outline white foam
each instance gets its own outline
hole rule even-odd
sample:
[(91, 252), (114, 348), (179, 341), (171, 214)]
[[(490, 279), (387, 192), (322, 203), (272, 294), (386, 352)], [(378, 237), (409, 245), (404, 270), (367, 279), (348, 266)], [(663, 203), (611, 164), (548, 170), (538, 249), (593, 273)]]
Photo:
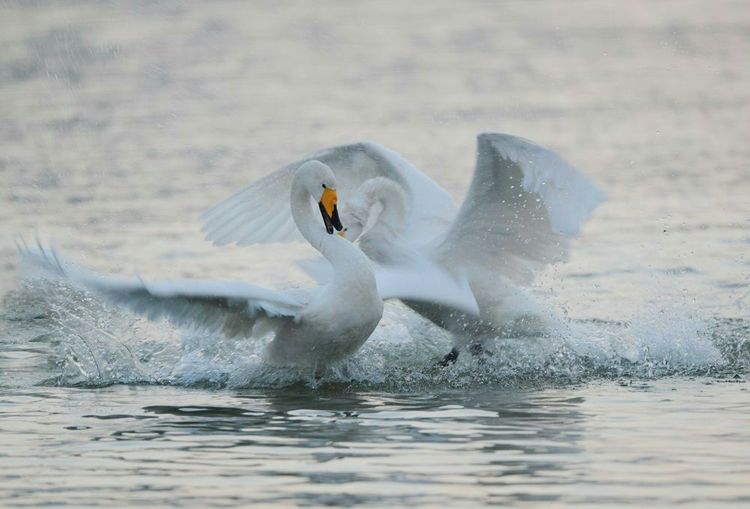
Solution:
[(117, 383), (155, 383), (187, 386), (244, 387), (276, 387), (299, 383), (315, 387), (327, 384), (343, 384), (409, 390), (427, 386), (466, 387), (479, 384), (562, 383), (599, 377), (610, 378), (623, 376), (646, 377), (679, 374), (700, 374), (728, 365), (707, 332), (707, 324), (679, 302), (644, 308), (629, 320), (621, 323), (592, 321), (564, 321), (560, 329), (546, 336), (500, 339), (487, 343), (488, 356), (476, 359), (467, 353), (461, 355), (457, 364), (448, 368), (438, 368), (435, 362), (452, 348), (448, 334), (398, 304), (387, 304), (383, 320), (367, 343), (353, 358), (332, 368), (319, 377), (307, 370), (271, 367), (262, 361), (264, 340), (232, 340), (176, 330), (166, 323), (153, 323), (104, 305), (89, 295), (58, 282), (45, 282), (43, 287), (27, 287), (25, 298), (29, 305), (46, 307), (51, 318), (46, 326), (55, 343), (51, 372), (40, 374), (40, 378), (59, 385), (103, 385)]

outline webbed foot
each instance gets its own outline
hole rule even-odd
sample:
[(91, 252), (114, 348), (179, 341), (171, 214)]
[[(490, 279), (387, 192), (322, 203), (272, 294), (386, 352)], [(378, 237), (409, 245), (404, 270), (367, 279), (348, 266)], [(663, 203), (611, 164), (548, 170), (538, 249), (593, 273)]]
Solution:
[(470, 344), (468, 348), (473, 357), (477, 357), (484, 356), (489, 354), (486, 350), (481, 343), (476, 342)]
[(453, 364), (457, 361), (459, 354), (459, 350), (454, 347), (442, 360), (438, 362), (438, 366), (442, 367), (446, 367)]

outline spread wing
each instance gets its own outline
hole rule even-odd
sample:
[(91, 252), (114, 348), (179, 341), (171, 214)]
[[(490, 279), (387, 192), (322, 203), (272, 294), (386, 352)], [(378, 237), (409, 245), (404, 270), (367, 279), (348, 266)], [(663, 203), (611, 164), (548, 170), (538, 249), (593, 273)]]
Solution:
[(428, 262), (412, 266), (375, 266), (375, 275), (379, 293), (383, 300), (396, 299), (441, 304), (468, 314), (479, 316), (479, 307), (466, 278), (448, 273), (440, 268), (436, 264)]
[[(372, 261), (377, 286), (380, 297), (384, 300), (393, 299), (410, 300), (422, 302), (436, 303), (451, 307), (472, 315), (479, 315), (479, 307), (466, 278), (457, 273), (448, 272), (420, 253), (392, 240), (385, 250), (395, 254), (379, 261)], [(330, 264), (322, 257), (297, 261), (297, 265), (313, 279), (323, 285), (333, 278), (333, 270)]]
[(529, 283), (533, 277), (533, 271), (543, 265), (565, 260), (568, 256), (569, 239), (577, 234), (597, 205), (606, 199), (604, 194), (576, 169), (553, 152), (524, 139), (505, 134), (483, 133), (478, 136), (478, 155), (474, 176), (465, 200), (451, 228), (437, 245), (439, 259), (447, 266), (458, 266), (470, 271), (482, 271), (487, 274), (500, 274), (519, 283)]
[(99, 295), (113, 304), (122, 305), (153, 320), (164, 317), (176, 325), (189, 327), (208, 332), (221, 332), (229, 337), (252, 336), (254, 326), (261, 320), (292, 320), (304, 305), (299, 297), (294, 298), (280, 292), (237, 281), (181, 280), (147, 282), (138, 278), (125, 278), (101, 275), (73, 264), (59, 257), (55, 251), (41, 246), (37, 248), (18, 247), (23, 261), (50, 272)]
[(404, 188), (407, 198), (407, 216), (404, 237), (417, 242), (434, 238), (447, 230), (456, 212), (456, 206), (447, 192), (395, 152), (373, 142), (360, 142), (321, 150), (278, 170), (251, 184), (202, 214), (203, 230), (207, 239), (218, 245), (236, 243), (242, 245), (303, 240), (292, 219), (289, 200), (292, 180), (299, 166), (310, 160), (318, 160), (331, 167), (337, 178), (338, 194), (343, 203), (366, 180), (376, 177), (384, 177), (394, 180)]

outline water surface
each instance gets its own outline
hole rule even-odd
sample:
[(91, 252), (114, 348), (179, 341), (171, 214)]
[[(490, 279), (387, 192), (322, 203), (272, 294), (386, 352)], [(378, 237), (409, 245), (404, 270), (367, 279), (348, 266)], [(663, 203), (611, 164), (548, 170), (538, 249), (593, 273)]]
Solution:
[[(576, 2), (537, 2), (288, 2), (42, 2), (2, 2), (0, 11), (0, 328), (0, 504), (5, 507), (68, 506), (220, 506), (523, 507), (747, 507), (750, 503), (750, 400), (746, 383), (750, 370), (750, 144), (750, 11), (742, 1)], [(379, 329), (354, 358), (322, 376), (264, 366), (259, 342), (224, 340), (145, 321), (58, 282), (21, 282), (12, 240), (19, 234), (50, 239), (70, 257), (104, 271), (158, 277), (235, 277), (265, 285), (310, 284), (291, 262), (310, 253), (303, 245), (216, 249), (201, 239), (198, 214), (247, 182), (320, 147), (371, 138), (401, 153), (460, 200), (471, 178), (476, 133), (486, 130), (514, 133), (550, 146), (588, 174), (609, 195), (575, 244), (571, 261), (542, 275), (535, 290), (563, 316), (561, 329), (542, 337), (494, 341), (485, 359), (464, 358), (447, 370), (434, 365), (450, 347), (450, 338), (398, 304), (389, 304)]]

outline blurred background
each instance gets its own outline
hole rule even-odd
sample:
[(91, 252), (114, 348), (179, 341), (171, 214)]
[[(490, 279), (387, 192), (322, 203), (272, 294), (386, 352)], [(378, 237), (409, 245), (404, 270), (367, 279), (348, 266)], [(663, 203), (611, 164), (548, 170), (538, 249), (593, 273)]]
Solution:
[(495, 130), (527, 137), (562, 154), (608, 193), (610, 201), (596, 211), (573, 252), (573, 259), (539, 284), (575, 317), (616, 319), (667, 298), (691, 305), (704, 316), (746, 316), (750, 287), (750, 143), (750, 9), (745, 1), (646, 0), (620, 1), (379, 1), (53, 2), (0, 2), (0, 294), (16, 287), (15, 236), (51, 238), (67, 255), (108, 271), (177, 276), (245, 277), (261, 283), (302, 280), (291, 264), (305, 246), (215, 249), (202, 239), (198, 214), (243, 185), (317, 148), (369, 138), (396, 150), (461, 200), (473, 172), (476, 133)]

